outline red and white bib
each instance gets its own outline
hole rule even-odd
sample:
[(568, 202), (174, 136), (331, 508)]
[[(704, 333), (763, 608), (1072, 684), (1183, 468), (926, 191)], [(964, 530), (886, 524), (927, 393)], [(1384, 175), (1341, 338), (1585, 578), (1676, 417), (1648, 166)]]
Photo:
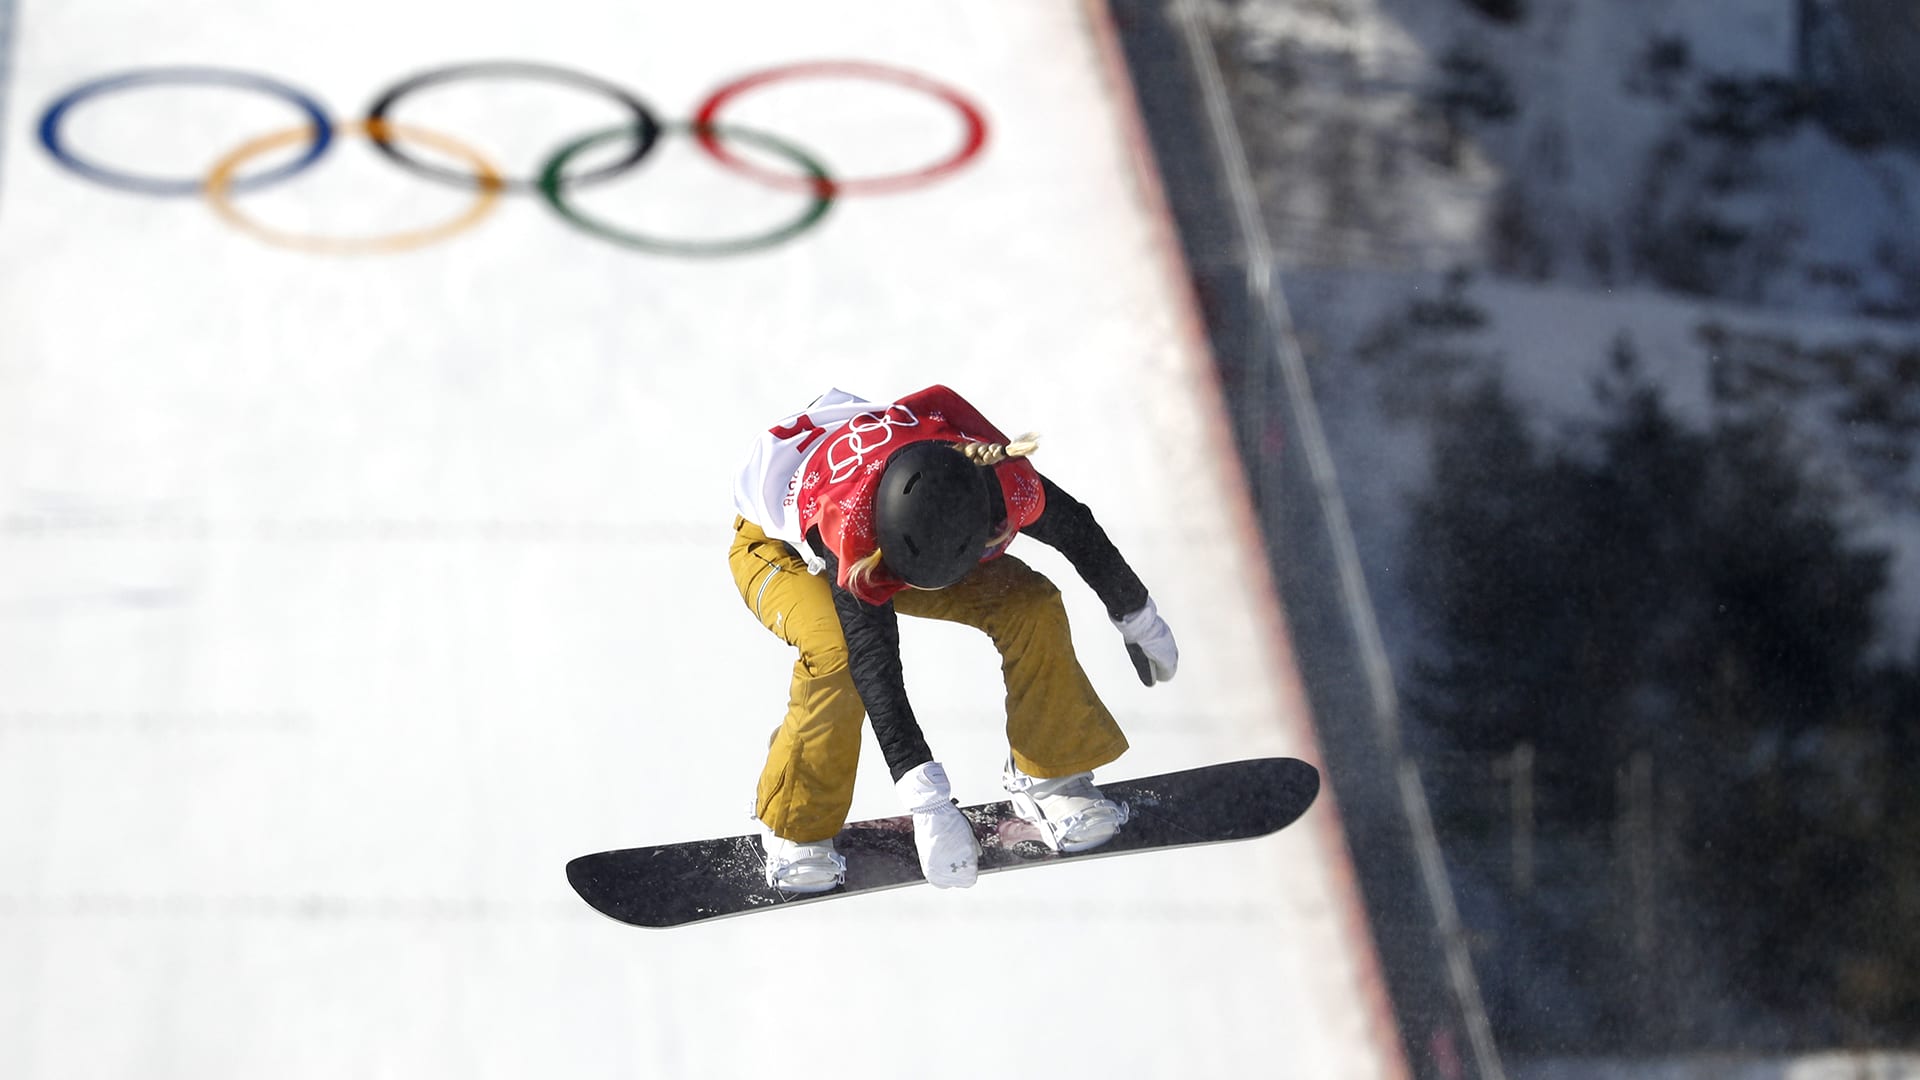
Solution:
[[(840, 564), (842, 588), (846, 567), (873, 552), (877, 545), (873, 509), (878, 483), (887, 458), (901, 447), (922, 441), (1006, 443), (1009, 439), (958, 394), (943, 386), (932, 386), (884, 406), (835, 389), (823, 395), (804, 412), (785, 418), (756, 441), (736, 484), (735, 505), (741, 515), (794, 548), (817, 574), (824, 565), (804, 543), (804, 535), (815, 526)], [(1025, 459), (1009, 459), (994, 467), (1013, 532), (1039, 518), (1045, 503), (1039, 473)], [(861, 599), (878, 604), (907, 586), (882, 567)], [(983, 554), (983, 560), (999, 556), (1004, 545)]]

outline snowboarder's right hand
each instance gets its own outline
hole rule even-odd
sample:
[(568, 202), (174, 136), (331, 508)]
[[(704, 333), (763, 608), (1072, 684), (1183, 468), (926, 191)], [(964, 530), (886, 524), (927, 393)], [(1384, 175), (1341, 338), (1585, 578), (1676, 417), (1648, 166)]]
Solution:
[(1170, 629), (1160, 616), (1153, 601), (1149, 599), (1141, 609), (1123, 618), (1112, 620), (1122, 636), (1141, 682), (1148, 687), (1173, 679), (1178, 663), (1178, 649)]
[(922, 870), (928, 882), (937, 888), (966, 888), (975, 884), (980, 849), (969, 822), (953, 802), (944, 768), (939, 762), (928, 762), (916, 768), (897, 781), (895, 786), (902, 803), (912, 815), (916, 846)]

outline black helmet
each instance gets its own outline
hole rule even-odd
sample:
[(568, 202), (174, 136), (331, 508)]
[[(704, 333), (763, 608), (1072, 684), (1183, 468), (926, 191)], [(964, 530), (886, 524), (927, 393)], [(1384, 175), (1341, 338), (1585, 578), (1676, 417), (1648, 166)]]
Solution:
[(992, 501), (987, 487), (992, 471), (975, 464), (951, 444), (924, 440), (902, 448), (888, 459), (875, 496), (876, 527), (885, 565), (907, 583), (921, 589), (941, 589), (960, 581), (981, 558), (993, 534)]

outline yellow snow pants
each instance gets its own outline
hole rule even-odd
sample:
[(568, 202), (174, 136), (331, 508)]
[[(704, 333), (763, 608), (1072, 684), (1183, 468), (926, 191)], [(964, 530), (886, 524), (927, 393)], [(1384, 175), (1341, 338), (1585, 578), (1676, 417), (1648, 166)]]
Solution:
[[(785, 719), (774, 735), (757, 790), (756, 815), (780, 837), (802, 843), (831, 838), (843, 827), (851, 805), (865, 710), (850, 674), (848, 651), (826, 577), (813, 574), (791, 548), (738, 517), (728, 561), (745, 604), (766, 628), (797, 650)], [(1046, 778), (1094, 769), (1118, 759), (1129, 745), (1114, 719), (1098, 697), (1074, 654), (1065, 607), (1054, 583), (1019, 560), (1005, 555), (981, 564), (957, 585), (937, 591), (906, 590), (893, 599), (898, 614), (967, 624), (988, 634), (1000, 654), (1005, 688), (1006, 735), (1016, 764), (1029, 775)]]

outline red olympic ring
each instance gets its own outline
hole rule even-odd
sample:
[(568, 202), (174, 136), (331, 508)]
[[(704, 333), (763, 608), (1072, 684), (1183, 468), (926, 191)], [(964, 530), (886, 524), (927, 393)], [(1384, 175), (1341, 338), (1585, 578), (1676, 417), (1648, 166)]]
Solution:
[[(693, 123), (700, 145), (717, 161), (756, 180), (789, 190), (806, 191), (825, 185), (832, 189), (821, 194), (889, 194), (924, 186), (960, 169), (983, 151), (988, 128), (982, 111), (959, 91), (916, 72), (866, 61), (818, 61), (785, 65), (756, 72), (719, 87), (696, 110)], [(946, 158), (928, 166), (890, 174), (824, 181), (763, 168), (730, 150), (714, 127), (720, 112), (728, 103), (747, 93), (776, 82), (809, 77), (858, 77), (893, 83), (921, 91), (950, 105), (963, 120), (964, 132), (959, 148)]]

